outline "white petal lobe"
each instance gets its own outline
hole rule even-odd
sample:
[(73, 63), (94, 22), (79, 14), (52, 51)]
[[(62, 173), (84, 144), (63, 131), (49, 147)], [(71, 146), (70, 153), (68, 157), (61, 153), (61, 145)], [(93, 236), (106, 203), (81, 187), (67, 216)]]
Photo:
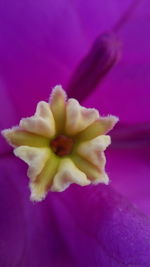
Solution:
[(61, 85), (56, 85), (53, 89), (51, 94), (50, 97), (49, 104), (53, 106), (54, 105), (60, 100), (64, 102), (66, 101), (67, 97), (66, 93), (63, 89)]
[(54, 136), (55, 132), (55, 124), (54, 120), (53, 115), (47, 102), (42, 101), (38, 103), (35, 115), (21, 120), (19, 125), (21, 129), (34, 133), (40, 135), (44, 136), (48, 138)]
[(100, 183), (102, 183), (108, 185), (109, 183), (109, 178), (106, 172), (103, 172), (99, 177), (98, 179), (92, 181), (92, 184), (96, 185)]
[(58, 172), (55, 176), (53, 182), (53, 184), (51, 188), (52, 191), (56, 191), (60, 192), (65, 190), (70, 184), (75, 183), (80, 185), (83, 186), (90, 184), (90, 181), (89, 181), (84, 173), (78, 169), (72, 161), (71, 159), (67, 158), (62, 160), (59, 167)]
[(36, 186), (36, 184), (34, 183), (30, 183), (29, 186), (31, 193), (30, 199), (31, 201), (35, 201), (39, 202), (43, 200), (44, 200), (44, 199), (46, 196), (47, 192), (46, 192), (44, 187), (42, 186)]
[(98, 111), (95, 109), (88, 109), (81, 106), (80, 105), (77, 100), (73, 99), (69, 99), (67, 103), (66, 112), (66, 132), (71, 135), (76, 134), (88, 127), (91, 124), (97, 119), (98, 119), (99, 115)]
[(29, 165), (28, 174), (28, 175), (32, 180), (36, 179), (36, 176), (39, 175), (45, 165), (45, 164), (48, 159), (50, 155), (50, 152), (48, 148), (37, 148), (25, 146), (19, 146), (21, 147), (17, 147), (14, 151), (14, 154), (18, 157), (24, 161)]
[(98, 167), (99, 170), (103, 171), (106, 162), (105, 157), (103, 152), (111, 142), (110, 136), (106, 135), (101, 135), (103, 136), (99, 136), (89, 141), (88, 141), (81, 143), (77, 149), (77, 153), (81, 156), (89, 161), (94, 165)]

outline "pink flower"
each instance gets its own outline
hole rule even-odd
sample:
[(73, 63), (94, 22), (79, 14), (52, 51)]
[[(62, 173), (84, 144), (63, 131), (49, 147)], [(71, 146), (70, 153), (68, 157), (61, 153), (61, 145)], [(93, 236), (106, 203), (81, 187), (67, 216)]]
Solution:
[[(46, 102), (51, 88), (56, 84), (61, 83), (66, 88), (70, 97), (74, 97), (87, 107), (93, 106), (100, 111), (102, 115), (114, 114), (120, 117), (120, 124), (112, 133), (112, 145), (107, 154), (108, 161), (106, 170), (112, 182), (110, 186), (102, 185), (82, 187), (71, 185), (68, 189), (61, 193), (50, 192), (43, 202), (35, 204), (29, 201), (28, 181), (25, 172), (26, 168), (23, 163), (11, 155), (9, 146), (1, 138), (1, 177), (0, 181), (1, 185), (0, 204), (1, 208), (0, 229), (0, 265), (12, 267), (71, 266), (122, 266), (126, 265), (135, 266), (149, 266), (150, 258), (150, 219), (136, 209), (123, 197), (113, 189), (123, 194), (142, 211), (149, 214), (149, 118), (149, 40), (148, 36), (149, 22), (149, 0), (141, 1), (132, 15), (120, 29), (118, 35), (123, 44), (123, 55), (121, 60), (99, 87), (99, 83), (104, 77), (102, 59), (117, 59), (116, 53), (109, 53), (116, 50), (116, 44), (105, 46), (103, 50), (101, 44), (104, 40), (102, 33), (108, 30), (119, 28), (114, 26), (129, 7), (134, 1), (121, 1), (113, 0), (85, 2), (79, 0), (73, 1), (15, 1), (7, 0), (0, 3), (0, 18), (1, 22), (0, 35), (0, 43), (1, 75), (0, 80), (1, 100), (1, 130), (17, 124), (22, 117), (29, 117), (34, 112), (36, 103), (42, 99)], [(103, 52), (102, 51), (109, 51), (108, 56)]]

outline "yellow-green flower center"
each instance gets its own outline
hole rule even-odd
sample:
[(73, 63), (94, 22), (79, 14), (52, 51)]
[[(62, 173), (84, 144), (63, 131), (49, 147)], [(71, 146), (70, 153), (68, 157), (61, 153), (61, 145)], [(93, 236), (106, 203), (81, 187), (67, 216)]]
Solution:
[(4, 130), (2, 133), (8, 142), (14, 147), (15, 147), (14, 154), (26, 162), (29, 166), (27, 174), (30, 179), (31, 200), (36, 201), (40, 201), (45, 198), (46, 195), (49, 190), (61, 192), (67, 188), (70, 184), (75, 183), (83, 186), (91, 184), (103, 183), (108, 184), (109, 179), (105, 171), (105, 165), (106, 161), (104, 151), (111, 142), (110, 137), (106, 133), (113, 128), (118, 119), (113, 116), (101, 117), (96, 109), (88, 109), (81, 106), (77, 100), (73, 99), (68, 99), (64, 91), (61, 86), (56, 86), (53, 90), (49, 102), (41, 101), (38, 103), (35, 114), (30, 117), (21, 119), (19, 126)]
[(60, 135), (58, 136), (54, 139), (51, 141), (50, 145), (52, 149), (53, 152), (58, 156), (62, 157), (67, 155), (71, 153), (73, 148), (73, 139), (64, 135)]

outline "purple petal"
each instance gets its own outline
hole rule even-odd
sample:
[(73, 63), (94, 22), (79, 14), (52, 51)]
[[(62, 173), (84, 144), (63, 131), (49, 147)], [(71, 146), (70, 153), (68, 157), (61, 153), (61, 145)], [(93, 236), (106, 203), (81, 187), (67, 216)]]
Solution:
[[(16, 183), (15, 179), (11, 179), (19, 176), (19, 169), (17, 165), (13, 161), (7, 157), (0, 160), (0, 164), (1, 174), (0, 185), (1, 189), (0, 198), (0, 244), (0, 266), (8, 266), (13, 267), (18, 265), (18, 263), (20, 267), (22, 263), (22, 258), (26, 250), (27, 242), (27, 238), (25, 212), (22, 196), (15, 183)], [(15, 175), (18, 171), (18, 173), (15, 177)]]
[(1, 238), (1, 248), (0, 261), (4, 266), (39, 267), (42, 265), (46, 267), (53, 266), (117, 266), (128, 265), (147, 266), (150, 260), (150, 256), (149, 252), (150, 248), (150, 220), (135, 209), (123, 198), (112, 190), (110, 186), (101, 186), (81, 188), (73, 185), (71, 188), (62, 193), (50, 193), (45, 201), (38, 204), (34, 204), (28, 200), (29, 196), (29, 190), (27, 190), (27, 180), (23, 173), (25, 173), (24, 164), (18, 160), (10, 157), (0, 161), (1, 173), (1, 216), (0, 220)]
[(119, 36), (123, 44), (123, 51), (121, 60), (111, 72), (108, 78), (103, 82), (101, 86), (98, 90), (93, 92), (84, 103), (88, 106), (92, 103), (94, 103), (94, 106), (100, 110), (101, 114), (108, 114), (108, 113), (117, 115), (122, 123), (130, 124), (135, 123), (149, 122), (150, 114), (149, 104), (150, 94), (150, 82), (149, 67), (150, 55), (149, 50), (150, 44), (150, 40), (148, 37), (148, 30), (150, 26), (150, 21), (149, 17), (150, 13), (150, 2), (146, 0), (141, 2), (134, 15), (124, 26), (120, 31)]
[(92, 2), (86, 2), (84, 6), (81, 0), (71, 2), (67, 0), (61, 1), (42, 1), (34, 2), (30, 0), (26, 1), (21, 1), (16, 0), (15, 3), (11, 0), (7, 0), (0, 3), (0, 20), (2, 26), (0, 30), (0, 48), (1, 70), (1, 77), (4, 83), (9, 96), (13, 102), (14, 108), (17, 112), (17, 119), (32, 114), (36, 103), (41, 99), (47, 99), (51, 87), (58, 84), (66, 85), (74, 70), (77, 65), (88, 52), (92, 43), (98, 35), (108, 29), (111, 29), (122, 15), (131, 2), (129, 1), (122, 2), (106, 0), (105, 5), (99, 1)]
[(147, 146), (137, 146), (131, 143), (129, 143), (125, 150), (123, 147), (113, 149), (111, 148), (106, 151), (107, 161), (107, 165), (106, 169), (110, 179), (113, 187), (119, 192), (125, 196), (133, 203), (143, 212), (149, 215), (150, 213), (150, 181), (149, 177), (150, 171), (150, 148), (147, 143)]
[[(149, 263), (150, 257), (149, 253), (147, 253), (147, 249), (149, 249), (150, 243), (149, 237), (150, 233), (149, 220), (130, 205), (126, 200), (116, 193), (108, 186), (98, 186), (94, 188), (87, 187), (85, 190), (79, 189), (72, 189), (71, 193), (72, 197), (71, 199), (66, 197), (65, 202), (66, 206), (74, 219), (77, 230), (75, 232), (69, 228), (70, 222), (68, 223), (68, 227), (70, 230), (68, 235), (70, 239), (70, 233), (72, 232), (71, 244), (75, 254), (75, 258), (78, 260), (77, 266), (101, 266), (109, 266), (136, 265), (143, 266)], [(59, 221), (63, 218), (63, 214), (59, 217)], [(75, 243), (77, 247), (73, 247)]]
[(145, 123), (142, 123), (130, 125), (124, 125), (120, 123), (121, 124), (117, 125), (111, 134), (112, 138), (112, 146), (110, 147), (121, 149), (119, 148), (130, 149), (139, 149), (143, 148), (148, 149), (150, 148), (150, 123)]

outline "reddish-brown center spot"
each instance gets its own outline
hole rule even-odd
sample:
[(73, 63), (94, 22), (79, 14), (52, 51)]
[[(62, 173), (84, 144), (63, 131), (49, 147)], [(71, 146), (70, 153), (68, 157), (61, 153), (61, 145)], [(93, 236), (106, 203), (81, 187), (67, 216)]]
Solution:
[(62, 135), (61, 135), (57, 137), (51, 141), (50, 145), (54, 153), (59, 156), (62, 157), (71, 153), (73, 146), (73, 140), (69, 137)]

